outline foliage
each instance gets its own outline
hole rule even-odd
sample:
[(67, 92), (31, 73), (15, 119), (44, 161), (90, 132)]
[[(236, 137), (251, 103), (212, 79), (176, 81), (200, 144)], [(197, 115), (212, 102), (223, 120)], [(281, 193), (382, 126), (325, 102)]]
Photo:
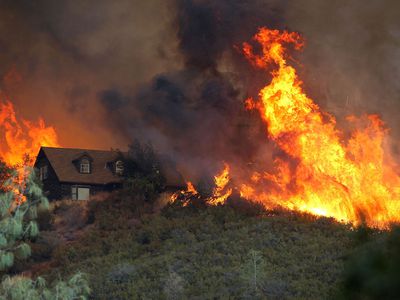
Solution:
[[(15, 258), (24, 259), (30, 255), (31, 251), (30, 247), (26, 241), (37, 236), (39, 232), (35, 219), (37, 215), (37, 209), (39, 205), (46, 207), (48, 206), (47, 198), (43, 194), (41, 189), (35, 179), (35, 174), (29, 169), (22, 170), (25, 177), (25, 184), (21, 185), (18, 181), (21, 179), (15, 170), (10, 178), (4, 183), (4, 192), (0, 194), (0, 270), (4, 270), (12, 266)], [(26, 196), (26, 202), (22, 199)]]
[[(37, 237), (39, 233), (39, 229), (35, 220), (38, 214), (38, 209), (43, 210), (48, 208), (48, 202), (42, 191), (41, 187), (35, 176), (35, 172), (30, 168), (24, 167), (16, 171), (14, 169), (10, 176), (4, 183), (2, 192), (0, 192), (0, 270), (3, 272), (14, 265), (15, 259), (24, 260), (31, 255), (31, 246), (27, 243), (32, 239)], [(35, 280), (21, 276), (6, 277), (2, 280), (0, 288), (0, 299), (20, 300), (25, 299), (61, 299), (86, 299), (90, 291), (86, 280), (82, 274), (78, 273), (70, 278), (67, 282), (59, 281), (51, 288), (46, 288), (46, 282), (40, 277)]]
[(397, 299), (400, 295), (400, 227), (394, 227), (390, 232), (378, 234), (377, 232), (363, 228), (357, 233), (357, 237), (360, 237), (363, 242), (351, 256), (346, 265), (343, 284), (341, 288), (341, 297), (345, 299)]
[(250, 250), (248, 255), (248, 259), (245, 264), (242, 274), (243, 279), (248, 282), (249, 288), (249, 294), (253, 298), (261, 295), (261, 286), (260, 286), (265, 279), (264, 263), (261, 251)]
[(6, 192), (5, 186), (4, 186), (6, 181), (12, 177), (13, 173), (15, 170), (6, 164), (2, 161), (0, 161), (0, 192), (4, 193), (5, 192)]
[(166, 180), (164, 175), (159, 157), (154, 150), (151, 144), (146, 144), (142, 145), (139, 141), (135, 140), (129, 147), (129, 150), (127, 156), (123, 157), (124, 165), (125, 188), (136, 193), (141, 194), (144, 201), (154, 201), (159, 192), (163, 190)]
[(57, 282), (51, 287), (47, 287), (44, 279), (40, 277), (35, 280), (22, 276), (6, 277), (2, 282), (0, 288), (0, 299), (17, 300), (23, 300), (27, 299), (32, 300), (63, 300), (86, 299), (91, 292), (86, 279), (83, 274), (77, 273), (66, 282), (61, 281)]
[(153, 215), (144, 214), (138, 215), (130, 208), (129, 201), (121, 200), (120, 194), (116, 193), (109, 198), (98, 203), (94, 210), (94, 222), (81, 239), (66, 245), (60, 245), (53, 255), (53, 270), (46, 275), (50, 281), (60, 275), (69, 274), (77, 267), (87, 274), (92, 290), (91, 296), (95, 299), (186, 299), (265, 298), (270, 299), (303, 298), (309, 299), (326, 298), (333, 295), (343, 270), (344, 259), (353, 246), (351, 231), (348, 226), (337, 223), (330, 219), (281, 211), (259, 214), (255, 217), (229, 206), (209, 207), (201, 209), (193, 209), (189, 207), (167, 207), (161, 214)]

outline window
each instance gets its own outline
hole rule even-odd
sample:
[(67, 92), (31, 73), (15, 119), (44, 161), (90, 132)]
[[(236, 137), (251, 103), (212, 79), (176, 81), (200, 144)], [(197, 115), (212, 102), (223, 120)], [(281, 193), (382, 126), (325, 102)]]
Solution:
[(39, 173), (39, 177), (41, 181), (42, 181), (48, 178), (48, 167), (49, 166), (45, 165), (41, 167), (40, 166)]
[(90, 196), (90, 189), (89, 187), (85, 187), (73, 186), (71, 188), (71, 196), (72, 200), (89, 200)]
[(80, 163), (80, 173), (90, 173), (90, 162), (87, 158), (83, 158)]
[(120, 161), (120, 160), (116, 162), (115, 165), (115, 173), (118, 175), (123, 175), (124, 170), (123, 161)]

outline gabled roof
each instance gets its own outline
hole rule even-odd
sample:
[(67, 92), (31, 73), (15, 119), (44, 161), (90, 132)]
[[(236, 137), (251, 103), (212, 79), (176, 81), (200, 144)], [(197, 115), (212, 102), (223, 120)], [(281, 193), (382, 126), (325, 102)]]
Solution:
[[(42, 147), (41, 150), (45, 154), (56, 174), (60, 182), (66, 182), (86, 184), (104, 184), (121, 182), (122, 179), (118, 176), (114, 175), (112, 171), (107, 167), (107, 163), (115, 161), (118, 157), (118, 152), (116, 151), (90, 150), (86, 149), (60, 148), (46, 147)], [(85, 174), (80, 173), (73, 162), (84, 155), (88, 156), (92, 159), (91, 168), (91, 173)]]
[[(46, 156), (55, 172), (60, 182), (76, 183), (81, 184), (98, 184), (119, 183), (123, 180), (120, 176), (116, 175), (107, 167), (107, 163), (114, 162), (118, 159), (121, 152), (110, 150), (98, 150), (82, 149), (66, 148), (41, 147), (38, 158), (42, 152)], [(178, 172), (173, 163), (167, 156), (160, 155), (162, 170), (166, 178), (166, 185), (172, 187), (182, 187), (186, 185), (181, 174)], [(83, 174), (79, 172), (76, 166), (73, 162), (85, 156), (91, 157), (91, 173), (87, 174)], [(126, 155), (126, 153), (122, 153), (122, 155)], [(35, 164), (36, 167), (37, 160)]]

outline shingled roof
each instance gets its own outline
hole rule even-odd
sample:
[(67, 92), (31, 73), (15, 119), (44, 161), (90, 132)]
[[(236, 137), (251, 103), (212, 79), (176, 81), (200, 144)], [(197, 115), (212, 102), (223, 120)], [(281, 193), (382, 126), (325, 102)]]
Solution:
[[(62, 148), (42, 147), (40, 151), (43, 151), (55, 172), (60, 182), (70, 182), (88, 184), (104, 184), (121, 182), (121, 177), (114, 175), (110, 169), (106, 167), (107, 163), (115, 161), (118, 157), (118, 152), (116, 151), (93, 150), (85, 149)], [(77, 159), (85, 155), (86, 155), (92, 159), (91, 168), (91, 173), (87, 174), (83, 174), (79, 172), (73, 163)]]
[[(122, 181), (122, 177), (116, 175), (107, 167), (107, 163), (114, 162), (117, 160), (121, 152), (110, 150), (109, 151), (103, 150), (78, 149), (68, 148), (41, 147), (39, 154), (43, 151), (44, 155), (46, 156), (55, 172), (60, 182), (78, 183), (85, 184), (100, 184), (119, 183)], [(160, 156), (163, 174), (165, 174), (167, 187), (168, 186), (180, 187), (185, 185), (184, 181), (181, 175), (176, 169), (171, 161), (165, 156)], [(91, 173), (87, 174), (80, 173), (75, 166), (73, 162), (85, 155), (91, 159)], [(126, 153), (121, 154), (126, 155)]]

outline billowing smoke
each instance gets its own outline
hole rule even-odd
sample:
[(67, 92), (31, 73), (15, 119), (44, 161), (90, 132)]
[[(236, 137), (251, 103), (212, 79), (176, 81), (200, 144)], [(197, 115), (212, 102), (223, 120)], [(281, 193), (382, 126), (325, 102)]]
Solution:
[(106, 126), (103, 121), (107, 113), (99, 104), (97, 96), (99, 92), (111, 86), (127, 90), (135, 90), (138, 85), (149, 80), (156, 74), (162, 72), (180, 64), (180, 59), (177, 55), (175, 34), (171, 29), (174, 21), (167, 3), (163, 1), (139, 1), (123, 0), (116, 2), (104, 0), (63, 1), (41, 0), (36, 1), (22, 0), (0, 0), (0, 79), (7, 75), (0, 88), (6, 90), (19, 111), (26, 117), (34, 119), (39, 115), (43, 115), (47, 122), (55, 125), (59, 133), (61, 144), (71, 147), (104, 148), (117, 147), (125, 147), (128, 142), (125, 138)]
[[(180, 165), (185, 166), (197, 173), (218, 167), (222, 161), (243, 161), (244, 156), (248, 161), (262, 143), (264, 131), (255, 126), (243, 108), (243, 101), (248, 91), (242, 83), (251, 80), (248, 76), (252, 73), (247, 65), (235, 64), (235, 60), (244, 63), (240, 51), (241, 42), (254, 33), (260, 24), (267, 26), (279, 26), (281, 12), (268, 9), (259, 11), (260, 3), (249, 2), (237, 1), (177, 1), (175, 8), (175, 25), (177, 30), (178, 50), (183, 62), (182, 68), (158, 74), (150, 82), (143, 85), (133, 94), (125, 95), (119, 90), (114, 88), (104, 90), (99, 95), (100, 102), (111, 113), (110, 126), (114, 126), (128, 137), (134, 136), (142, 140), (151, 140), (161, 152), (169, 153)], [(224, 62), (230, 69), (224, 68)]]
[[(24, 115), (33, 118), (40, 114), (59, 130), (62, 145), (73, 147), (123, 148), (135, 138), (152, 142), (155, 148), (172, 156), (179, 164), (196, 173), (212, 171), (224, 160), (247, 164), (275, 154), (265, 138), (265, 127), (254, 114), (243, 110), (243, 99), (255, 95), (268, 79), (264, 73), (252, 69), (239, 52), (241, 42), (249, 40), (259, 27), (263, 26), (300, 31), (307, 41), (304, 53), (295, 58), (300, 62), (306, 90), (325, 109), (341, 117), (351, 113), (380, 113), (392, 129), (392, 134), (398, 136), (399, 86), (400, 63), (398, 47), (400, 36), (399, 5), (397, 0), (347, 1), (302, 0), (298, 1), (264, 0), (192, 0), (112, 1), (102, 0), (64, 1), (40, 0), (1, 0), (0, 5), (0, 73), (8, 74), (2, 85)], [(185, 171), (188, 177), (194, 175)]]

